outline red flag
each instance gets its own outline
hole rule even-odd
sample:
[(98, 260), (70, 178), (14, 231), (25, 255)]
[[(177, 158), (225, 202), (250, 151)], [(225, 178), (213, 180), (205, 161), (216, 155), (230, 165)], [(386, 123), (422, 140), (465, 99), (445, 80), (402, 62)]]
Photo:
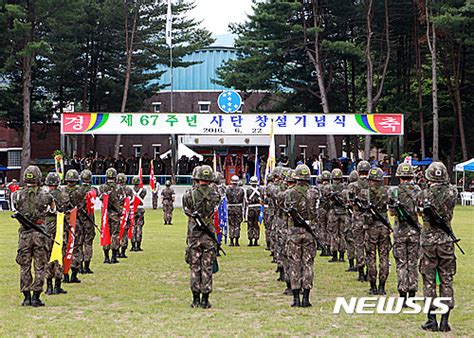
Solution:
[(91, 189), (91, 190), (87, 192), (85, 197), (86, 201), (86, 209), (88, 214), (91, 215), (94, 213), (94, 207), (97, 195), (96, 191), (95, 189)]
[(66, 254), (63, 260), (63, 264), (64, 274), (68, 274), (72, 261), (74, 248), (75, 234), (77, 215), (77, 208), (74, 208), (70, 213), (70, 219), (69, 229), (68, 244), (66, 252)]
[(142, 188), (143, 188), (143, 175), (142, 164), (142, 160), (140, 157), (139, 162), (139, 173), (140, 183), (139, 187)]
[(156, 178), (154, 174), (154, 170), (153, 161), (152, 159), (150, 162), (150, 186), (152, 191), (154, 191), (156, 186)]
[(128, 238), (131, 239), (132, 237), (133, 232), (133, 228), (135, 224), (135, 214), (137, 209), (140, 204), (140, 199), (135, 196), (134, 195), (130, 213), (130, 226), (128, 232)]
[(214, 213), (214, 227), (216, 235), (217, 237), (220, 233), (220, 224), (219, 217), (217, 209)]
[(103, 203), (102, 212), (102, 216), (101, 235), (100, 237), (101, 241), (101, 246), (106, 246), (111, 244), (110, 232), (108, 220), (108, 201), (109, 197), (108, 194), (104, 194), (103, 196), (102, 205)]
[(130, 198), (126, 196), (122, 210), (122, 214), (120, 220), (120, 228), (119, 239), (122, 240), (128, 218), (128, 216), (130, 208)]

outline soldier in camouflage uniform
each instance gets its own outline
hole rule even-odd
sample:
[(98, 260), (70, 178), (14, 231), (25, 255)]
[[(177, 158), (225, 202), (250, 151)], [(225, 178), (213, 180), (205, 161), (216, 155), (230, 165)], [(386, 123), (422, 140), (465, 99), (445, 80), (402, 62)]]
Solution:
[[(301, 227), (296, 226), (290, 216), (288, 224), (289, 228), (287, 251), (289, 262), (289, 274), (293, 299), (292, 307), (308, 307), (312, 306), (309, 299), (310, 291), (313, 285), (313, 269), (316, 250), (315, 240), (307, 230)], [(296, 184), (293, 188), (289, 189), (286, 195), (284, 204), (285, 210), (290, 210), (295, 209), (300, 216), (307, 221), (308, 224), (312, 224), (311, 202), (309, 193), (310, 169), (305, 165), (298, 165), (295, 171)], [(302, 301), (300, 301), (300, 290), (303, 290), (303, 296)]]
[[(55, 260), (54, 262), (47, 262), (45, 270), (45, 278), (47, 283), (46, 294), (50, 295), (55, 294), (68, 293), (61, 288), (61, 281), (63, 276), (62, 261)], [(46, 176), (45, 183), (47, 192), (57, 201), (61, 192), (59, 188), (60, 182), (60, 176), (55, 172), (51, 172)], [(57, 222), (57, 211), (50, 209), (46, 217), (46, 228), (52, 239), (56, 238)], [(54, 242), (50, 241), (47, 245), (48, 252), (47, 253), (47, 258), (51, 257)], [(55, 280), (55, 285), (53, 289), (53, 277)]]
[[(369, 294), (374, 295), (385, 295), (385, 285), (389, 272), (389, 253), (391, 249), (390, 229), (379, 221), (371, 217), (368, 221), (369, 226), (367, 231), (366, 246), (366, 257), (368, 273), (368, 278), (370, 285)], [(370, 202), (378, 212), (386, 219), (387, 219), (388, 189), (387, 187), (383, 186), (383, 171), (379, 168), (374, 168), (369, 171), (368, 180), (369, 178), (369, 189), (365, 189), (361, 191), (361, 202), (365, 208)], [(377, 251), (379, 258), (379, 269), (378, 273), (379, 281), (379, 286), (377, 290), (377, 268), (376, 261)]]
[(214, 217), (214, 213), (220, 201), (220, 197), (218, 193), (208, 185), (214, 180), (212, 169), (210, 166), (205, 165), (200, 167), (195, 177), (197, 178), (197, 186), (191, 189), (187, 190), (183, 197), (183, 209), (188, 218), (188, 232), (187, 241), (186, 260), (190, 267), (191, 276), (190, 281), (190, 285), (193, 296), (193, 300), (192, 307), (210, 308), (209, 295), (212, 291), (212, 267), (213, 263), (216, 258), (216, 246), (213, 240), (204, 232), (198, 228), (195, 220), (191, 215), (198, 213), (210, 231), (214, 234), (215, 232), (213, 224)]
[(145, 216), (144, 201), (147, 193), (144, 187), (140, 188), (140, 179), (137, 175), (132, 178), (132, 184), (134, 185), (133, 190), (134, 197), (139, 199), (140, 203), (137, 208), (135, 215), (134, 225), (132, 235), (132, 251), (143, 251), (141, 244), (143, 235), (144, 219)]
[(175, 197), (175, 193), (173, 189), (171, 187), (171, 183), (168, 179), (165, 183), (165, 188), (163, 189), (161, 193), (163, 209), (164, 220), (164, 224), (167, 225), (171, 225), (172, 223), (172, 219), (174, 207)]
[[(432, 313), (433, 307), (428, 314), (428, 321), (421, 327), (425, 330), (446, 332), (450, 331), (448, 320), (451, 309), (454, 307), (454, 301), (453, 278), (456, 273), (456, 258), (454, 250), (454, 244), (452, 240), (444, 231), (432, 224), (426, 214), (422, 212), (423, 224), (421, 239), (420, 272), (422, 276), (424, 297), (437, 297), (436, 273), (438, 273), (440, 281), (439, 292), (439, 297), (450, 297), (450, 300), (446, 302), (450, 310), (445, 314), (442, 315), (439, 327), (437, 322), (436, 315)], [(447, 170), (444, 164), (440, 162), (433, 162), (426, 170), (425, 175), (428, 182), (428, 187), (422, 191), (418, 198), (417, 204), (421, 209), (429, 204), (434, 208), (448, 225), (450, 228), (457, 195), (457, 191), (455, 187), (449, 184)]]
[[(78, 208), (83, 202), (85, 197), (82, 193), (78, 184), (79, 178), (79, 174), (76, 169), (71, 169), (66, 172), (65, 179), (67, 185), (61, 190), (59, 201), (62, 208), (65, 213), (64, 228), (63, 257), (65, 257), (68, 244), (70, 228), (70, 212), (76, 207)], [(64, 283), (81, 283), (77, 276), (82, 262), (82, 248), (84, 236), (83, 227), (77, 216), (76, 220), (76, 224), (74, 236), (73, 251), (73, 255), (71, 265), (71, 279), (68, 274), (64, 274)]]
[(395, 217), (394, 230), (394, 242), (393, 253), (396, 263), (396, 268), (398, 283), (398, 290), (400, 297), (405, 298), (410, 297), (414, 297), (418, 288), (418, 264), (420, 245), (420, 234), (418, 230), (412, 226), (405, 220), (399, 219), (395, 209), (397, 203), (401, 204), (415, 222), (418, 223), (417, 210), (417, 199), (421, 189), (413, 182), (414, 174), (412, 166), (408, 163), (402, 163), (397, 167), (396, 175), (399, 179), (400, 183), (398, 187), (392, 190), (390, 201), (390, 214)]
[(331, 190), (330, 185), (331, 173), (326, 170), (322, 172), (320, 179), (321, 179), (321, 183), (320, 190), (321, 196), (319, 208), (318, 218), (318, 225), (319, 223), (318, 232), (319, 230), (318, 236), (323, 246), (321, 253), (321, 256), (331, 256), (330, 247), (331, 242), (330, 238), (331, 238), (330, 234), (328, 230), (328, 214), (330, 207), (330, 200)]
[(233, 175), (231, 179), (231, 185), (227, 188), (226, 192), (226, 196), (228, 203), (228, 216), (229, 228), (230, 246), (240, 246), (239, 241), (240, 236), (241, 224), (243, 220), (243, 214), (245, 199), (245, 194), (244, 189), (238, 186), (239, 181), (239, 177), (237, 175)]
[[(267, 214), (268, 219), (265, 220), (266, 227), (269, 227), (270, 231), (270, 250), (273, 257), (272, 262), (277, 263), (276, 255), (277, 256), (276, 250), (277, 244), (277, 229), (275, 224), (277, 217), (278, 212), (276, 202), (277, 195), (279, 190), (281, 167), (276, 167), (271, 174), (272, 180), (266, 189), (266, 195), (268, 206)], [(276, 272), (280, 271), (278, 268)]]
[[(357, 272), (357, 268), (355, 265), (355, 244), (353, 232), (353, 224), (354, 222), (352, 209), (346, 213), (344, 233), (344, 239), (346, 244), (349, 266), (346, 272)], [(346, 205), (350, 205), (351, 202), (349, 197), (349, 193), (352, 185), (356, 183), (359, 177), (358, 173), (355, 170), (350, 173), (349, 178), (349, 183), (347, 187), (343, 190), (344, 200)]]
[[(90, 263), (92, 259), (93, 251), (93, 242), (96, 234), (95, 231), (95, 226), (83, 215), (79, 214), (79, 219), (83, 225), (84, 232), (83, 249), (83, 273), (88, 274), (92, 274), (93, 272), (90, 268)], [(96, 219), (92, 208), (89, 212), (87, 205), (88, 194), (91, 194), (90, 201), (89, 203), (91, 203), (93, 208), (98, 193), (96, 188), (92, 187), (92, 172), (86, 169), (81, 172), (80, 176), (82, 183), (81, 188), (80, 186), (81, 194), (85, 197), (81, 206), (80, 207), (87, 212), (92, 220)]]
[[(108, 168), (106, 171), (106, 183), (99, 187), (99, 194), (102, 201), (104, 194), (108, 194), (109, 197), (107, 211), (108, 221), (111, 238), (111, 245), (103, 246), (104, 256), (104, 264), (115, 264), (120, 262), (117, 259), (120, 247), (120, 242), (119, 238), (120, 230), (120, 223), (121, 211), (125, 197), (125, 193), (122, 187), (116, 183), (117, 171), (113, 168)], [(110, 249), (112, 249), (112, 259), (110, 259)]]
[[(48, 261), (48, 249), (50, 245), (50, 240), (40, 233), (30, 228), (20, 225), (19, 232), (18, 250), (17, 254), (16, 261), (20, 266), (20, 291), (25, 295), (21, 306), (32, 306), (36, 307), (45, 305), (39, 298), (43, 288), (45, 267)], [(41, 226), (45, 226), (45, 220), (46, 216), (49, 211), (55, 210), (55, 204), (51, 195), (44, 189), (40, 189), (39, 185), (41, 181), (41, 170), (36, 166), (28, 166), (24, 172), (24, 180), (26, 187), (16, 192), (14, 198), (14, 205), (15, 209), (29, 220)], [(31, 273), (32, 263), (33, 259), (35, 272), (34, 281)], [(33, 297), (30, 295), (33, 291)]]
[(156, 210), (158, 206), (159, 196), (160, 184), (157, 182), (155, 182), (155, 188), (156, 189), (152, 190), (152, 207), (155, 211)]
[(266, 186), (263, 187), (264, 197), (263, 196), (264, 210), (264, 220), (265, 232), (266, 246), (265, 250), (270, 251), (272, 246), (271, 242), (272, 238), (272, 220), (273, 216), (272, 211), (269, 206), (270, 200), (268, 196), (268, 192), (269, 188), (273, 185), (273, 175), (271, 172), (266, 178)]
[[(288, 227), (288, 215), (284, 210), (285, 192), (292, 187), (295, 183), (291, 175), (291, 169), (286, 167), (281, 167), (281, 177), (279, 189), (275, 198), (276, 210), (274, 226), (275, 226), (276, 248), (277, 271), (280, 273), (278, 281), (287, 282), (289, 281), (288, 277), (287, 264), (286, 247)], [(287, 294), (289, 290), (285, 290)]]
[[(123, 173), (119, 173), (117, 176), (117, 185), (123, 189), (125, 195), (125, 199), (128, 197), (130, 201), (130, 208), (133, 207), (132, 203), (134, 195), (133, 190), (127, 184), (127, 176)], [(127, 218), (125, 225), (125, 229), (121, 240), (120, 241), (120, 250), (117, 255), (118, 258), (128, 258), (126, 252), (128, 245), (128, 232), (130, 225), (130, 218)], [(138, 184), (140, 183), (140, 179), (138, 177)]]
[[(330, 237), (330, 246), (332, 254), (332, 258), (328, 262), (344, 262), (345, 245), (343, 231), (344, 231), (346, 216), (346, 210), (343, 204), (344, 197), (343, 193), (344, 187), (342, 183), (343, 175), (341, 170), (337, 168), (332, 170), (331, 176), (332, 178), (332, 183), (330, 186), (330, 190), (329, 209), (327, 217), (327, 231)], [(339, 260), (338, 257), (338, 252), (339, 254)]]
[(359, 273), (358, 280), (362, 282), (367, 281), (367, 276), (364, 271), (366, 263), (365, 247), (366, 235), (368, 227), (368, 222), (371, 217), (367, 211), (359, 208), (355, 202), (355, 200), (359, 195), (362, 190), (369, 188), (369, 183), (367, 177), (368, 173), (371, 168), (370, 163), (366, 161), (360, 161), (357, 166), (357, 170), (359, 177), (357, 181), (349, 185), (349, 197), (353, 206), (353, 226), (352, 231), (354, 239), (357, 269)]
[(263, 197), (263, 190), (258, 185), (258, 179), (255, 175), (250, 178), (250, 186), (245, 191), (245, 199), (247, 218), (246, 216), (248, 227), (248, 238), (249, 242), (248, 246), (258, 246), (258, 242), (260, 235), (260, 228), (258, 222), (259, 215), (262, 201)]

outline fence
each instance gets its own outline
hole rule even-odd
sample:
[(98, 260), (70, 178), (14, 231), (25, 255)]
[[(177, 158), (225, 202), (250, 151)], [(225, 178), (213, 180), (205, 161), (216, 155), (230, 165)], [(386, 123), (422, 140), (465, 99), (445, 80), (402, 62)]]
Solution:
[[(191, 179), (192, 175), (175, 175), (176, 179), (176, 185), (191, 185), (192, 183)], [(106, 175), (92, 175), (92, 184), (97, 185), (106, 184)], [(164, 185), (167, 179), (171, 181), (172, 175), (155, 175), (156, 180), (160, 185)], [(143, 184), (149, 184), (150, 179), (150, 175), (143, 175)], [(130, 185), (133, 177), (137, 175), (126, 175), (127, 179), (127, 184)]]

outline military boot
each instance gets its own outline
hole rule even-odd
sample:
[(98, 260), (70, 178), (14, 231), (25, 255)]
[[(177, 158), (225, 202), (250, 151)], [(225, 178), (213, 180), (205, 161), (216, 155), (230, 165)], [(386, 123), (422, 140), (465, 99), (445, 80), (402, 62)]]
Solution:
[(292, 290), (293, 296), (293, 304), (292, 302), (291, 307), (299, 307), (301, 306), (300, 297), (300, 290), (298, 289), (294, 289)]
[(266, 241), (266, 246), (265, 250), (268, 251), (270, 251), (270, 241)]
[(377, 295), (378, 293), (377, 287), (376, 285), (376, 281), (370, 281), (370, 288), (368, 292), (369, 295)]
[(358, 270), (359, 275), (358, 277), (358, 281), (363, 282), (365, 281), (364, 267), (359, 267)]
[(345, 261), (344, 257), (345, 253), (344, 251), (340, 251), (339, 254), (339, 262), (345, 262)]
[(112, 249), (112, 257), (110, 263), (113, 264), (119, 263), (118, 258), (117, 260), (118, 253), (118, 249)]
[(235, 240), (235, 246), (238, 247), (240, 246), (239, 241), (239, 240), (237, 237)]
[(65, 283), (70, 283), (69, 275), (68, 274), (64, 274), (63, 281)]
[(290, 282), (286, 282), (286, 285), (288, 287), (284, 290), (283, 294), (286, 295), (291, 295), (292, 293), (291, 286)]
[(53, 292), (55, 294), (68, 294), (66, 293), (68, 292), (61, 288), (61, 280), (60, 278), (56, 278), (55, 281), (55, 286)]
[(202, 296), (202, 300), (200, 305), (202, 309), (207, 309), (211, 308), (212, 305), (211, 304), (209, 301), (209, 293), (203, 293)]
[(407, 293), (402, 291), (399, 291), (399, 298), (402, 298), (403, 299), (403, 303), (402, 308), (407, 308), (406, 301), (407, 297)]
[(126, 249), (127, 248), (123, 247), (121, 249), (121, 254), (122, 258), (128, 258), (128, 256), (126, 256)]
[(328, 262), (338, 262), (337, 253), (337, 251), (333, 251), (332, 253), (332, 257), (329, 261), (328, 259)]
[(45, 294), (49, 295), (53, 294), (53, 285), (52, 278), (47, 278), (46, 282), (47, 286), (46, 289)]
[(72, 272), (71, 276), (70, 283), (82, 283), (80, 282), (82, 281), (77, 278), (78, 270), (77, 268), (71, 268)]
[(304, 289), (303, 292), (303, 294), (301, 306), (304, 307), (311, 307), (312, 305), (309, 300), (310, 290), (311, 289)]
[(104, 259), (103, 263), (106, 264), (110, 264), (109, 250), (104, 250)]
[(448, 322), (450, 311), (449, 309), (448, 312), (444, 314), (442, 314), (440, 323), (439, 327), (439, 331), (442, 332), (447, 332), (451, 331), (451, 330), (450, 326)]
[(258, 239), (255, 239), (254, 242), (254, 246), (259, 246), (258, 241)]
[(33, 294), (31, 301), (31, 306), (36, 307), (46, 306), (45, 305), (41, 300), (40, 297), (41, 291), (34, 291)]
[(118, 249), (117, 256), (117, 258), (124, 258), (122, 256), (121, 249)]
[(131, 246), (130, 251), (131, 252), (135, 251), (135, 242), (131, 242)]
[(249, 247), (254, 246), (253, 243), (252, 239), (249, 239), (249, 244), (248, 245)]
[(85, 261), (84, 263), (85, 267), (84, 268), (84, 272), (87, 274), (93, 274), (93, 272), (90, 268), (90, 261)]
[(412, 298), (416, 296), (416, 291), (409, 291), (408, 293), (408, 297), (411, 298)]
[(200, 292), (193, 292), (193, 301), (191, 305), (192, 308), (196, 308), (200, 306), (201, 303), (200, 298)]
[(23, 294), (24, 295), (24, 299), (22, 303), (21, 302), (21, 306), (31, 306), (31, 293), (28, 291), (24, 291)]
[(229, 246), (232, 247), (234, 246), (234, 239), (232, 238), (230, 238), (230, 242)]
[[(420, 327), (423, 329), (423, 330), (436, 332), (437, 330), (438, 332), (438, 324), (436, 319), (436, 315), (430, 312), (427, 315), (428, 321)], [(446, 323), (447, 325), (447, 322)]]
[(285, 276), (284, 269), (285, 268), (281, 267), (279, 273), (280, 271), (279, 278), (278, 277), (277, 281), (281, 281), (281, 282), (285, 281)]
[(349, 266), (347, 270), (344, 271), (349, 272), (355, 271), (354, 270), (354, 259), (349, 259)]
[(81, 262), (78, 272), (81, 274), (84, 274), (83, 262)]
[(385, 281), (379, 281), (379, 285), (378, 292), (379, 295), (386, 295), (385, 286)]
[(141, 241), (137, 242), (136, 252), (137, 251), (143, 251), (143, 249), (141, 247)]

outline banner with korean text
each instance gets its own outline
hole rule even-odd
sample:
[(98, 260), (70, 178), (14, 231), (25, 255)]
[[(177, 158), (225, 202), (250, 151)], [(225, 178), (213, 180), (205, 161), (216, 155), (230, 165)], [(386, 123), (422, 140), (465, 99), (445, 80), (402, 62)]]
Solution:
[(251, 134), (269, 134), (272, 119), (274, 121), (274, 135), (403, 135), (404, 127), (403, 114), (332, 114), (302, 113), (280, 114), (276, 113), (248, 114), (202, 114), (180, 113), (64, 113), (61, 117), (61, 134), (94, 134), (98, 135), (125, 134), (222, 134), (230, 135)]

